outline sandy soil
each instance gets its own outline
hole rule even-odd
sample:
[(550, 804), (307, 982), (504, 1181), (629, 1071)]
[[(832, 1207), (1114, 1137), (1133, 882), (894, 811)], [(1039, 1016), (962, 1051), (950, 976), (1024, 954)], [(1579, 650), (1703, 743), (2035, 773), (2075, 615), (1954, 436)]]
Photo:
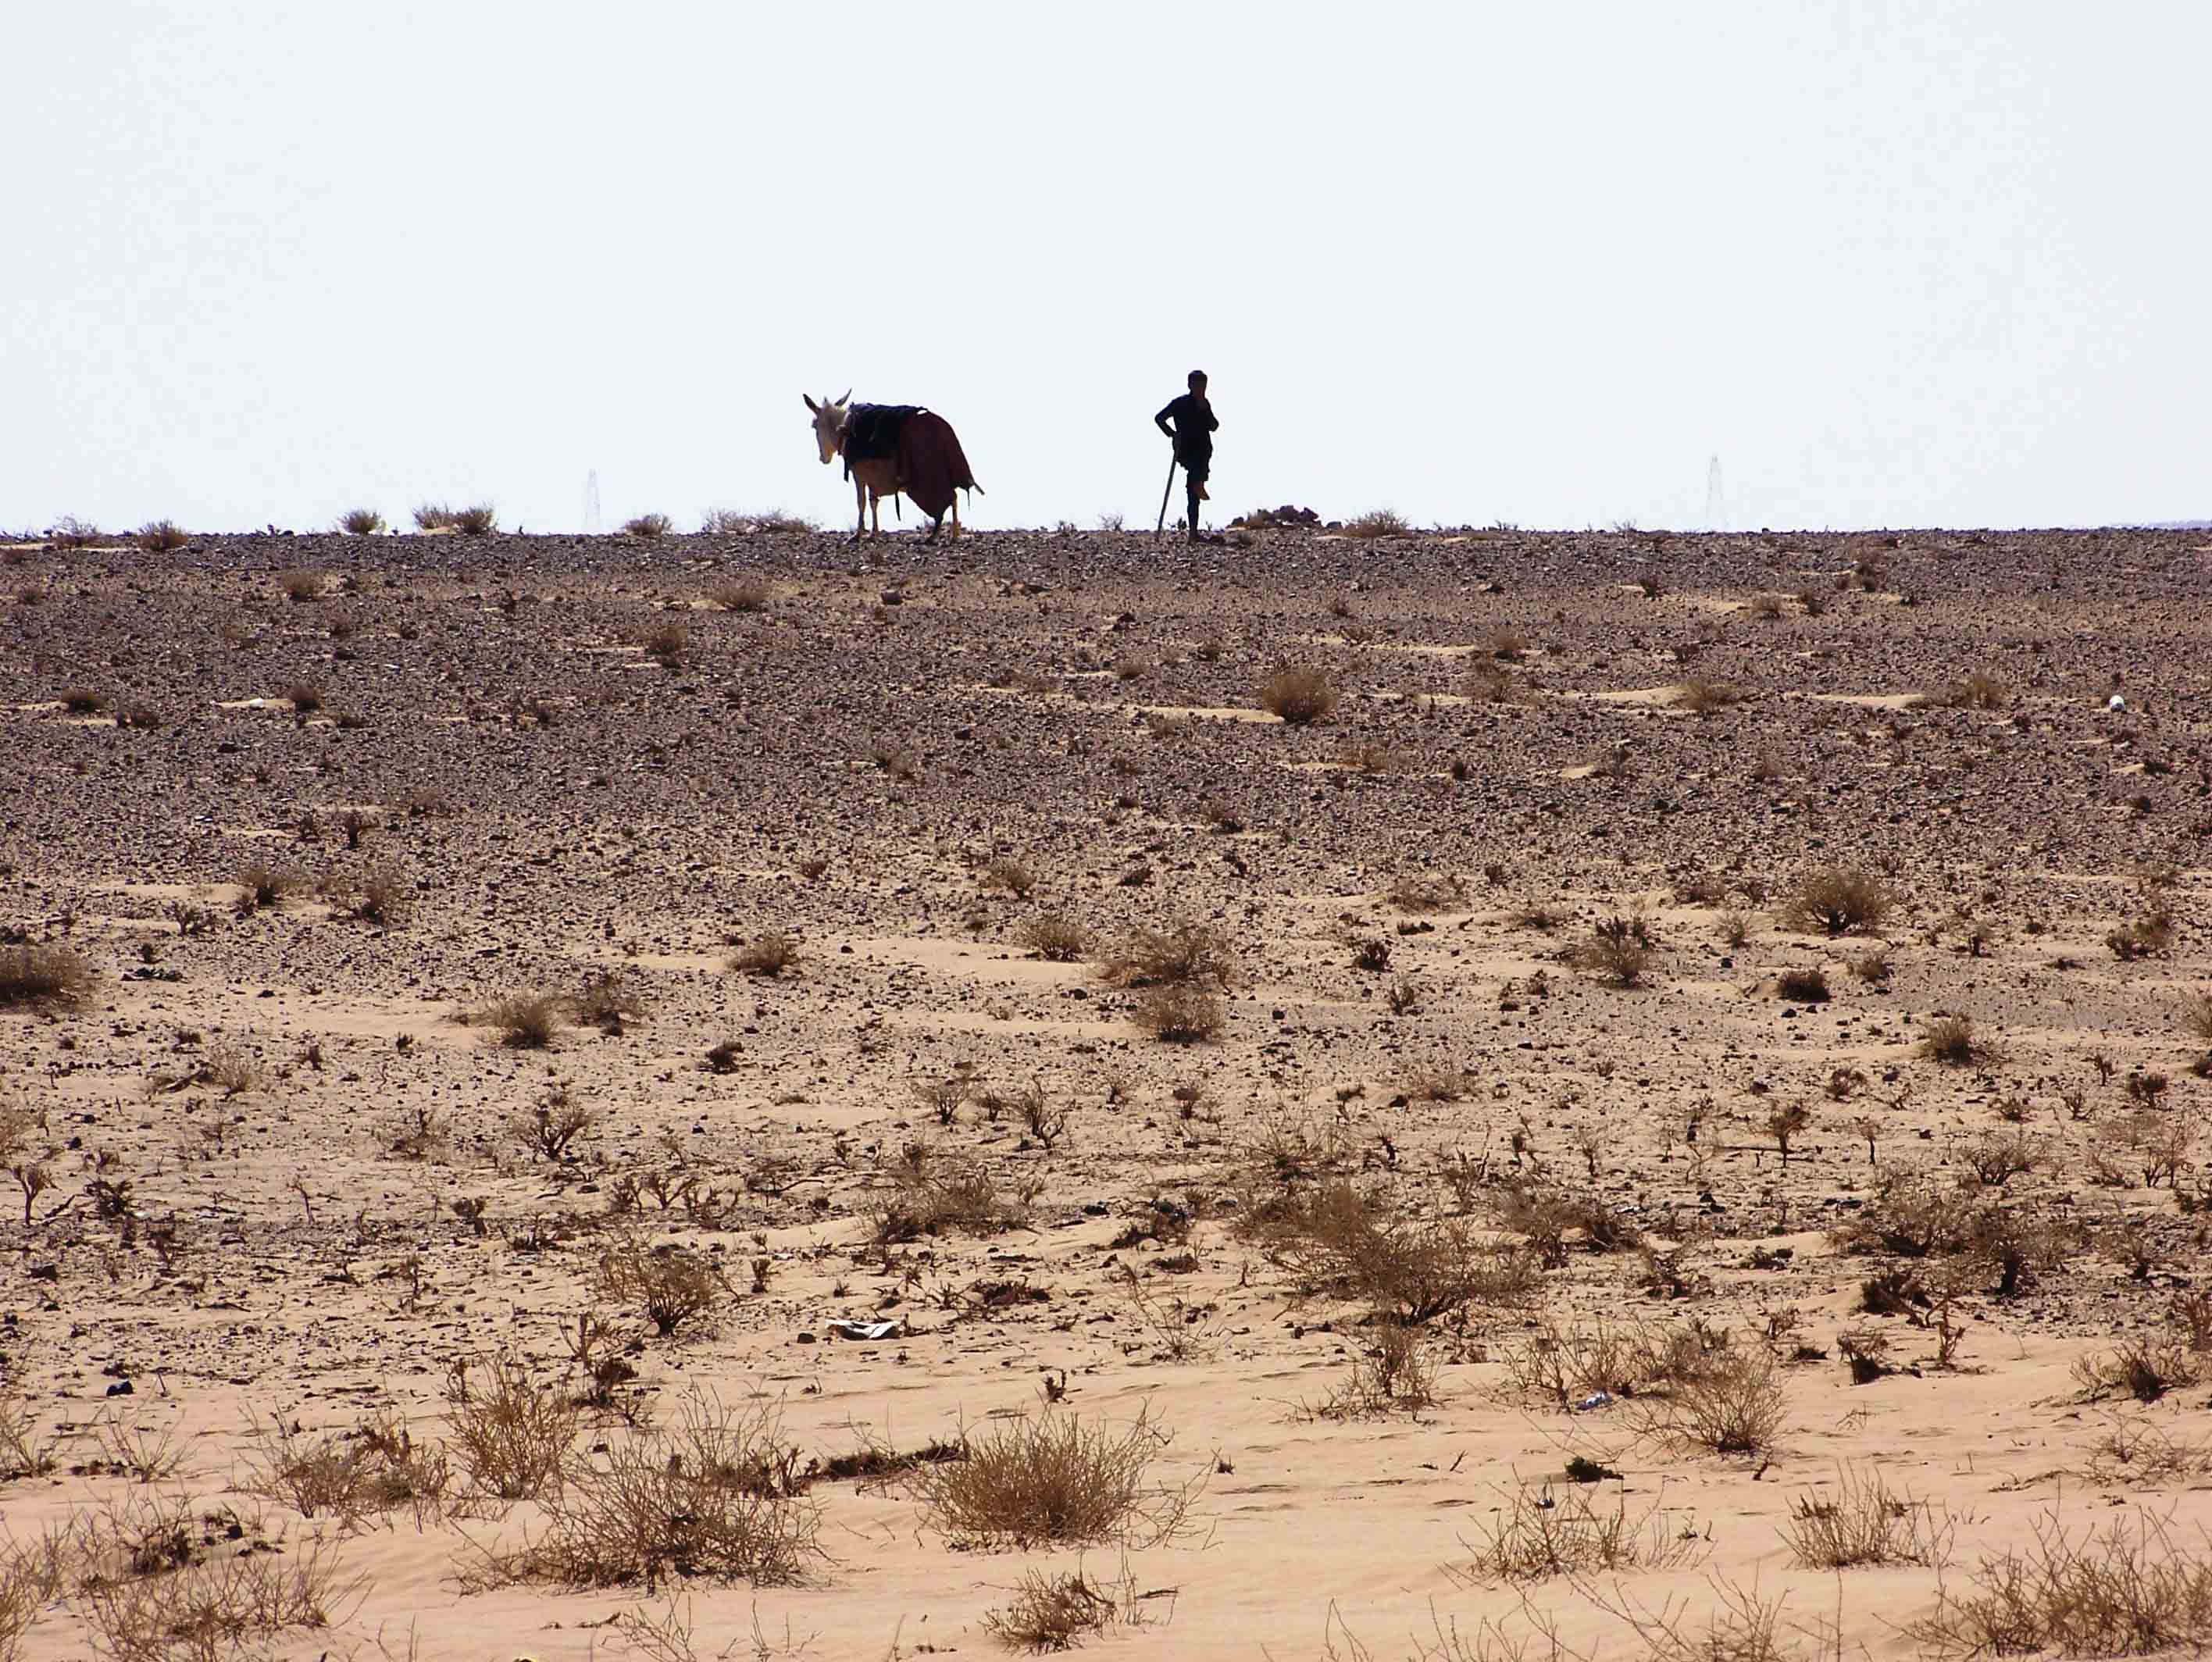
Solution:
[[(1785, 1649), (1920, 1655), (1936, 1567), (1808, 1568), (1783, 1539), (1793, 1508), (1876, 1473), (1948, 1518), (1954, 1593), (1992, 1550), (2148, 1512), (2187, 1545), (2212, 1516), (2205, 1386), (2186, 1378), (2154, 1401), (2084, 1388), (2077, 1362), (2188, 1338), (2170, 1308), (2202, 1283), (2207, 1249), (2188, 1135), (2212, 1101), (2185, 1011), (2212, 976), (2204, 839), (2212, 828), (2212, 558), (2200, 532), (1892, 536), (1494, 535), (1376, 543), (1276, 533), (1203, 549), (1122, 536), (972, 536), (951, 549), (830, 538), (220, 537), (174, 552), (5, 550), (0, 922), (17, 942), (74, 944), (102, 976), (82, 1009), (0, 1009), (0, 1099), (36, 1119), (16, 1159), (53, 1177), (11, 1237), (0, 1348), (9, 1404), (57, 1447), (54, 1469), (0, 1484), (9, 1538), (174, 1497), (298, 1558), (319, 1538), (361, 1585), (334, 1627), (254, 1638), (270, 1654), (571, 1659), (650, 1647), (626, 1612), (671, 1617), (666, 1590), (474, 1585), (470, 1566), (543, 1526), (536, 1503), (313, 1518), (253, 1489), (261, 1423), (343, 1435), (389, 1409), (434, 1444), (455, 1361), (502, 1353), (565, 1392), (580, 1383), (563, 1333), (596, 1307), (631, 1345), (630, 1417), (671, 1422), (693, 1392), (770, 1404), (808, 1459), (1057, 1415), (1164, 1428), (1152, 1482), (1197, 1487), (1186, 1533), (1165, 1544), (1029, 1549), (951, 1538), (902, 1486), (814, 1480), (823, 1554), (797, 1586), (684, 1581), (672, 1613), (696, 1656), (1005, 1654), (984, 1623), (1031, 1570), (1082, 1571), (1134, 1612), (1088, 1642), (1116, 1656), (1399, 1657), (1550, 1611), (1576, 1648), (1653, 1653), (1602, 1602), (1679, 1610), (1698, 1633), (1733, 1588), (1783, 1598)], [(1252, 1232), (1291, 1143), (1413, 1228), (1458, 1222), (1508, 1249), (1514, 1192), (1590, 1199), (1647, 1249), (1601, 1252), (1571, 1228), (1524, 1304), (1471, 1304), (1426, 1325), (1435, 1402), (1320, 1415), (1379, 1338), (1368, 1301)], [(1650, 1395), (1571, 1412), (1516, 1383), (1546, 1334), (1604, 1322), (1687, 1331), (1778, 1362), (1785, 1423), (1755, 1453), (1727, 1455), (1652, 1435)], [(1178, 918), (1218, 931), (1235, 961), (1218, 1040), (1163, 1043), (1131, 1022), (1144, 992), (1030, 952), (1023, 926), (1054, 913), (1116, 938)], [(1684, 1549), (1670, 1567), (1498, 1582), (1474, 1570), (1482, 1539), (1540, 1498), (1653, 1514)], [(1899, 1172), (2049, 1231), (2008, 1295), (1989, 1259), (1850, 1253), (1841, 1235)], [(1033, 1198), (1020, 1225), (878, 1245), (871, 1210), (916, 1138)], [(669, 1337), (594, 1290), (594, 1265), (624, 1235), (715, 1255), (730, 1291)], [(612, 971), (642, 1011), (520, 1050), (465, 1015), (507, 994), (572, 995)], [(1897, 898), (1876, 931), (1830, 937), (1784, 919), (1802, 876), (1832, 864), (1876, 873)], [(562, 1163), (532, 1158), (509, 1124), (557, 1084), (599, 1116)], [(1329, 719), (1294, 728), (1257, 708), (1278, 664), (1324, 668), (1342, 692)], [(98, 1600), (58, 1586), (20, 1639), (27, 1659), (85, 1654)], [(1641, 919), (1651, 963), (1632, 987), (1565, 961), (1607, 917)], [(182, 1466), (150, 1485), (111, 1470), (118, 1439), (169, 1442)], [(257, 860), (305, 880), (277, 904), (240, 915), (238, 876)], [(731, 972), (732, 945), (779, 931), (797, 944), (781, 975)], [(1936, 1015), (1971, 1017), (1983, 1052), (1946, 1066), (1921, 1041)], [(1862, 1283), (1902, 1267), (1937, 1301), (1867, 1314)], [(345, 914), (378, 868), (409, 907), (396, 927)], [(1856, 1386), (1838, 1333), (1879, 1333), (1890, 1373)], [(1010, 1105), (1032, 1087), (1067, 1119), (1048, 1149)], [(594, 1410), (573, 1458), (602, 1464), (630, 1428)], [(1985, 1182), (1972, 1164), (2017, 1133), (2034, 1168)], [(2107, 935), (2163, 911), (2168, 937), (2124, 959)], [(764, 610), (721, 610), (712, 585), (765, 579)], [(1781, 1159), (1769, 1119), (1801, 1101), (1811, 1117)], [(1782, 974), (1816, 968), (1830, 999), (1780, 997)], [(902, 1322), (881, 1342), (838, 1338), (843, 1317)], [(1402, 879), (1434, 880), (1422, 910), (1391, 899)], [(2179, 1127), (2179, 1175), (2144, 1167)], [(945, 1124), (922, 1092), (965, 1080)], [(659, 1205), (641, 1179), (714, 1198)], [(1695, 714), (1681, 687), (1737, 695)], [(1577, 1456), (1621, 1475), (1577, 1486)], [(1886, 980), (1850, 968), (1886, 943)]]

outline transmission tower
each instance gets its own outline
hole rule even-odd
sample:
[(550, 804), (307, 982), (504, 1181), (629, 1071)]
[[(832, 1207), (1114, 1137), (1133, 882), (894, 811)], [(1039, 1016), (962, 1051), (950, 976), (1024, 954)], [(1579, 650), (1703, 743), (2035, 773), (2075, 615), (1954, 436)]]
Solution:
[(599, 486), (596, 469), (587, 471), (584, 494), (584, 532), (594, 536), (601, 531), (602, 523)]
[(1726, 518), (1721, 462), (1717, 455), (1713, 455), (1709, 463), (1704, 520), (1707, 530), (1722, 531), (1726, 529)]

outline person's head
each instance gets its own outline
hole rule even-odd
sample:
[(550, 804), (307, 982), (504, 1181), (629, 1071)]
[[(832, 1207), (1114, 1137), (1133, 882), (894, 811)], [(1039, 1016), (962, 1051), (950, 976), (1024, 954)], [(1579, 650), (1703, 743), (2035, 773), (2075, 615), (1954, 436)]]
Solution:
[(1192, 393), (1203, 396), (1207, 388), (1207, 375), (1201, 370), (1192, 370), (1187, 377), (1187, 385)]

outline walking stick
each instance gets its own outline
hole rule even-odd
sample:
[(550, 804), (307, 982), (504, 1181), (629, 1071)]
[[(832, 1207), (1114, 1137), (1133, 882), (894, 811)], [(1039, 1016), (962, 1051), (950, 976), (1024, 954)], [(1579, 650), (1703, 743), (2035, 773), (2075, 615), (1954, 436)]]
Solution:
[(1157, 541), (1164, 531), (1164, 518), (1169, 500), (1171, 494), (1177, 463), (1171, 451), (1170, 464), (1163, 495), (1163, 499), (1155, 535)]

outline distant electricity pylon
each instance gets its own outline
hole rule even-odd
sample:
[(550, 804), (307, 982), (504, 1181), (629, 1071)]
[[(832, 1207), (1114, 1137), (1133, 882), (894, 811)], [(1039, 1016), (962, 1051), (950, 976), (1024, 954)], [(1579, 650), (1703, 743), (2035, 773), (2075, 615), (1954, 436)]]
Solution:
[(1724, 531), (1726, 517), (1721, 462), (1717, 454), (1710, 458), (1704, 519), (1706, 528), (1715, 531)]
[(584, 519), (583, 530), (587, 534), (597, 535), (601, 530), (601, 508), (599, 481), (596, 470), (590, 470), (587, 474), (584, 494), (583, 516)]

